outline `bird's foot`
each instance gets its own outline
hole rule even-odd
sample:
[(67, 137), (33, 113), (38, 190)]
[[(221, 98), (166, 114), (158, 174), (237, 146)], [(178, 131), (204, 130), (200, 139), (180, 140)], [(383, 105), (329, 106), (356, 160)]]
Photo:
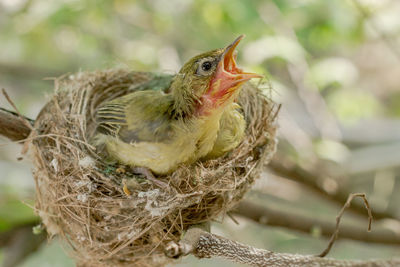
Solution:
[(168, 186), (168, 184), (157, 179), (149, 169), (145, 167), (135, 167), (131, 169), (133, 170), (132, 171), (137, 174), (141, 174), (145, 176), (147, 179), (148, 180), (152, 182), (158, 186), (162, 188), (167, 188)]

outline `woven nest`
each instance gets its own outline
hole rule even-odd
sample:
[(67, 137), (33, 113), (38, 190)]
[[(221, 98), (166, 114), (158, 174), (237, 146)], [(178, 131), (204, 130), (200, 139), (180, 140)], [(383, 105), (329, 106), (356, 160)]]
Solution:
[[(247, 124), (246, 136), (241, 144), (226, 156), (217, 159), (200, 162), (187, 166), (183, 165), (171, 174), (156, 177), (170, 185), (166, 189), (159, 188), (142, 177), (137, 177), (130, 173), (120, 173), (116, 166), (103, 163), (88, 141), (95, 131), (94, 115), (99, 105), (103, 102), (128, 93), (150, 79), (148, 74), (141, 74), (120, 70), (114, 70), (90, 73), (82, 73), (57, 80), (54, 96), (41, 112), (36, 120), (34, 137), (30, 147), (35, 166), (34, 173), (36, 184), (36, 208), (49, 234), (59, 236), (71, 246), (71, 254), (84, 266), (164, 266), (167, 260), (163, 253), (166, 242), (179, 240), (186, 229), (192, 225), (218, 219), (237, 204), (258, 176), (262, 166), (269, 161), (275, 151), (276, 143), (275, 135), (276, 129), (275, 119), (278, 108), (254, 86), (248, 84), (244, 86), (238, 101), (242, 107)], [(131, 195), (124, 193), (123, 183), (129, 181)]]

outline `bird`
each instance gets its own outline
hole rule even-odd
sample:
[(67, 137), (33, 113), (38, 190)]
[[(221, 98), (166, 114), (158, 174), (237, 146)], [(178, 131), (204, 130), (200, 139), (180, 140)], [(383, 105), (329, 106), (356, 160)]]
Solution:
[(195, 56), (186, 62), (177, 74), (173, 75), (162, 90), (151, 90), (155, 83), (149, 82), (139, 90), (129, 93), (106, 102), (97, 109), (96, 116), (97, 128), (94, 140), (95, 147), (102, 147), (107, 153), (107, 157), (121, 164), (129, 166), (159, 185), (163, 185), (153, 176), (171, 173), (182, 164), (190, 164), (200, 160), (206, 160), (220, 157), (237, 147), (242, 140), (245, 132), (245, 120), (236, 101), (243, 84), (253, 78), (262, 78), (263, 76), (255, 73), (245, 72), (236, 65), (237, 53), (235, 49), (245, 35), (241, 35), (226, 47), (206, 52)]

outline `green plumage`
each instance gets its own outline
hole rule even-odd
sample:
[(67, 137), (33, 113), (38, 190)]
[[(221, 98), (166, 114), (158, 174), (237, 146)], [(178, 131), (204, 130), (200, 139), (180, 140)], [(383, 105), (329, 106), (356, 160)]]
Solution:
[(147, 167), (156, 173), (164, 174), (173, 171), (180, 163), (191, 163), (199, 159), (206, 159), (221, 156), (238, 145), (242, 139), (245, 127), (245, 122), (233, 98), (217, 108), (210, 109), (207, 115), (200, 115), (196, 112), (202, 104), (201, 96), (206, 92), (215, 71), (215, 66), (207, 75), (199, 74), (199, 62), (210, 59), (217, 64), (224, 50), (220, 49), (208, 52), (195, 57), (185, 64), (177, 75), (164, 75), (154, 74), (148, 81), (132, 87), (133, 92), (105, 103), (96, 113), (98, 128), (94, 143), (98, 147), (104, 147), (110, 158), (120, 163), (135, 166)]

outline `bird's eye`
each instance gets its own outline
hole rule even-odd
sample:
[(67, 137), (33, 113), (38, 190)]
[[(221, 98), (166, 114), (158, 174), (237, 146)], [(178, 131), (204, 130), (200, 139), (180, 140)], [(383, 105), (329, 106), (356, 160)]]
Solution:
[(202, 70), (205, 71), (209, 71), (212, 67), (212, 63), (209, 61), (205, 61), (207, 62), (203, 62), (201, 66)]
[(202, 76), (209, 76), (215, 68), (215, 59), (211, 57), (206, 57), (208, 58), (202, 58), (204, 59), (200, 60), (196, 74)]

